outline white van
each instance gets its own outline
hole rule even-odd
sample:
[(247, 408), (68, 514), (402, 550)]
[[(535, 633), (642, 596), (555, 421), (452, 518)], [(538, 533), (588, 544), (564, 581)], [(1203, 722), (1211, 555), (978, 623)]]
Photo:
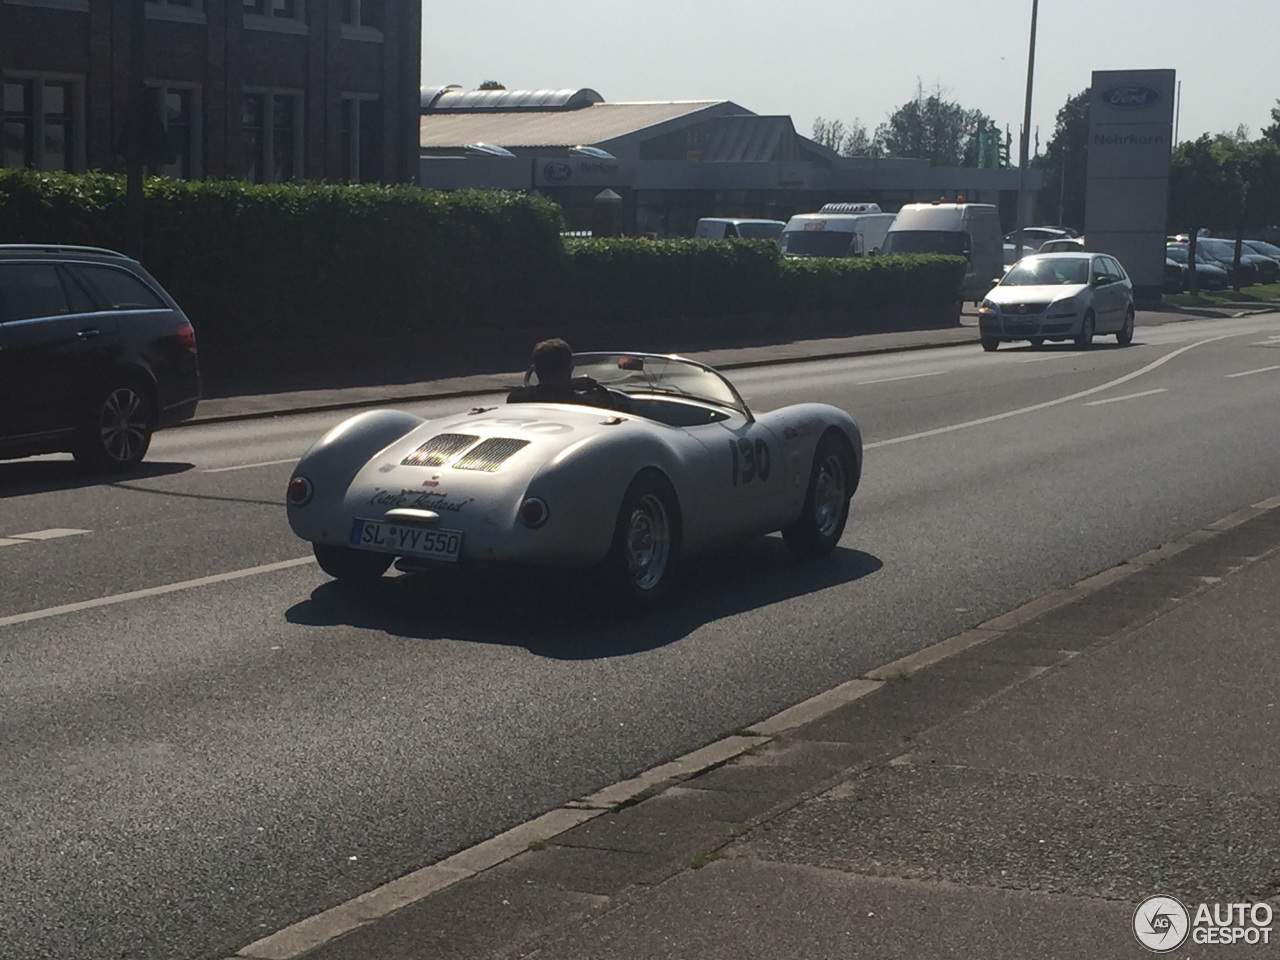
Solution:
[[(879, 207), (873, 204), (827, 204), (817, 213), (799, 214), (790, 218), (782, 232), (779, 242), (783, 255), (794, 257), (841, 257), (865, 255), (879, 251), (889, 228), (895, 219), (894, 215), (880, 212)], [(852, 208), (868, 212), (846, 212)]]
[(931, 203), (910, 203), (902, 207), (889, 230), (882, 248), (882, 253), (935, 253), (965, 256), (969, 263), (961, 292), (961, 300), (979, 302), (1002, 274), (1004, 257), (1003, 238), (997, 208), (990, 204), (966, 203), (949, 203), (936, 201)]
[(783, 221), (763, 219), (727, 218), (701, 218), (697, 224), (695, 237), (699, 239), (719, 239), (740, 238), (777, 240), (785, 225)]

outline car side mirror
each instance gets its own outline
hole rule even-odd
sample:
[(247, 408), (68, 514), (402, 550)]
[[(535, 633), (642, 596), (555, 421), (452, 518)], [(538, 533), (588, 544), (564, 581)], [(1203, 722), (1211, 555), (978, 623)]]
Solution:
[(1092, 286), (1100, 286), (1106, 283), (1106, 276), (1101, 274), (1097, 274), (1093, 276)]

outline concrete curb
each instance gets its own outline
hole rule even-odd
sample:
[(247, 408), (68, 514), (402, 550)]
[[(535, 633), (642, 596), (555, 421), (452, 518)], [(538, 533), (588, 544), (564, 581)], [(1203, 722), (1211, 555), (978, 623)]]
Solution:
[[(488, 395), (505, 389), (499, 388), (447, 391), (414, 392), (373, 399), (323, 403), (261, 411), (203, 417), (199, 416), (175, 425), (169, 429), (222, 423), (267, 419), (283, 416), (318, 413), (442, 399), (457, 399)], [(976, 336), (962, 340), (931, 341), (924, 343), (841, 351), (832, 351), (799, 356), (770, 357), (717, 364), (715, 369), (724, 370), (747, 369), (757, 367), (841, 359), (925, 350), (956, 346), (976, 346), (981, 342)], [(476, 374), (480, 376), (504, 377), (508, 374)], [(510, 376), (522, 377), (522, 372)]]
[[(235, 960), (295, 960), (331, 942), (525, 853), (603, 814), (619, 811), (676, 788), (693, 778), (770, 745), (781, 736), (818, 721), (880, 689), (1003, 636), (1049, 612), (1095, 594), (1140, 573), (1148, 573), (1199, 544), (1207, 543), (1255, 519), (1280, 510), (1279, 494), (1235, 512), (1196, 531), (1021, 606), (911, 654), (869, 670), (859, 676), (690, 753), (550, 811), (483, 842), (245, 946), (235, 954)], [(1199, 577), (1199, 587), (1173, 600), (1175, 606), (1218, 584), (1220, 577)], [(1120, 633), (1131, 631), (1168, 611), (1163, 610), (1138, 617)], [(1274, 549), (1248, 559), (1237, 570), (1274, 553)], [(1037, 676), (1051, 667), (1030, 668), (1028, 677)], [(809, 793), (796, 796), (790, 806), (803, 802)], [(858, 767), (841, 772), (843, 778)]]

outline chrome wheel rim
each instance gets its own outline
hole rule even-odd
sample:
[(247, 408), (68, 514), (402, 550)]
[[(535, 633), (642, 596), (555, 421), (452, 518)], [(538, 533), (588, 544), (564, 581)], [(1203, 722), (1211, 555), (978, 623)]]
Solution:
[(845, 492), (846, 488), (844, 463), (838, 454), (829, 454), (820, 466), (814, 492), (814, 521), (819, 534), (824, 538), (831, 537), (840, 526), (846, 501)]
[(626, 540), (626, 552), (629, 574), (634, 585), (641, 590), (652, 590), (662, 579), (670, 557), (671, 547), (671, 529), (667, 511), (660, 497), (649, 493), (641, 498), (632, 509), (627, 525)]
[(101, 420), (101, 441), (103, 449), (110, 458), (117, 462), (128, 462), (136, 458), (145, 447), (148, 429), (145, 407), (142, 399), (132, 388), (120, 387), (109, 394), (104, 405)]

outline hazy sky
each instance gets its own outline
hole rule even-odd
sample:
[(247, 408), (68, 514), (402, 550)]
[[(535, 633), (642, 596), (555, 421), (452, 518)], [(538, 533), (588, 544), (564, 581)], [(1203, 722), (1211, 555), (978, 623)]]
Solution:
[[(470, 90), (489, 79), (513, 89), (593, 88), (608, 101), (729, 99), (759, 114), (790, 115), (799, 133), (810, 136), (815, 117), (863, 122), (870, 130), (914, 95), (918, 81), (967, 108), (982, 110), (1017, 137), (1024, 104), (1032, 0), (569, 0), (457, 0), (423, 4), (423, 84), (432, 86), (456, 83)], [(1270, 0), (1040, 0), (1031, 124), (1043, 147), (1053, 134), (1056, 113), (1068, 97), (1088, 87), (1093, 69), (1173, 68), (1181, 82), (1178, 140), (1247, 126), (1256, 138), (1280, 95), (1280, 3)]]

